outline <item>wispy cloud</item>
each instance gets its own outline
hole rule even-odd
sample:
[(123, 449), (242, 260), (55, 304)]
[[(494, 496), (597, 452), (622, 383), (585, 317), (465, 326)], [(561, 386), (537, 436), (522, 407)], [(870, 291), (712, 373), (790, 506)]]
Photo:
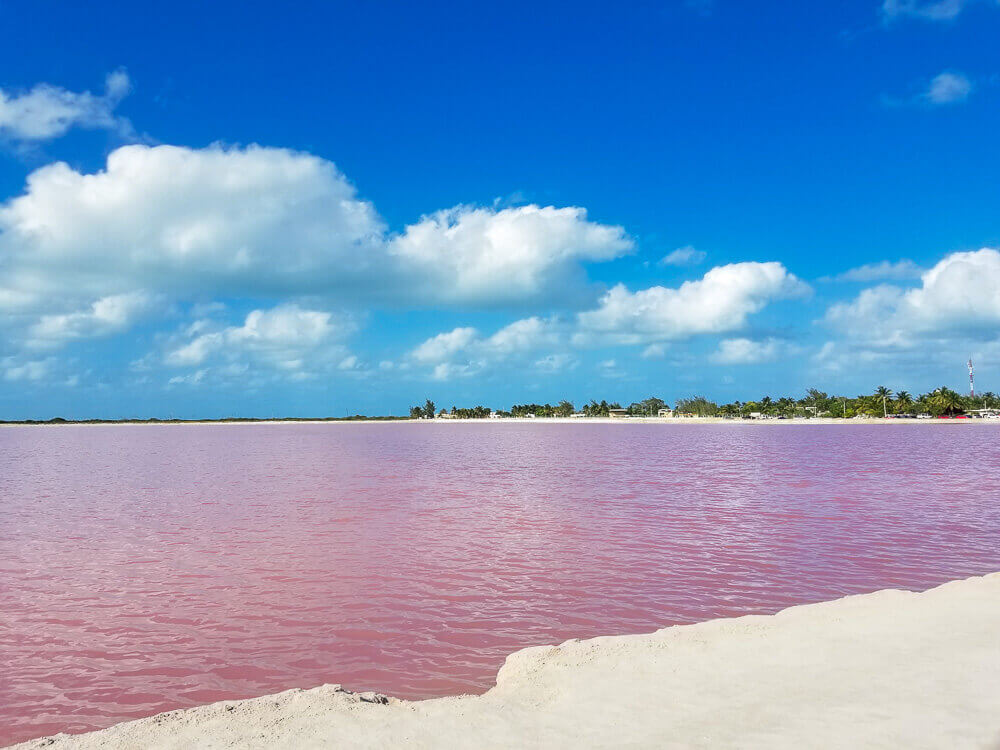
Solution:
[(117, 131), (123, 134), (131, 134), (132, 128), (128, 119), (114, 115), (114, 110), (131, 89), (130, 77), (123, 69), (106, 76), (104, 93), (76, 92), (44, 83), (22, 93), (14, 93), (0, 88), (0, 136), (13, 141), (38, 142), (61, 137), (74, 127)]
[(773, 361), (798, 351), (797, 347), (787, 342), (774, 338), (769, 338), (762, 340), (755, 340), (747, 338), (733, 338), (720, 341), (717, 349), (711, 356), (712, 361), (721, 364), (758, 364)]
[(973, 0), (899, 0), (884, 0), (881, 11), (883, 20), (888, 22), (907, 17), (931, 21), (948, 21), (957, 17)]
[(696, 265), (705, 260), (707, 254), (703, 251), (698, 250), (689, 245), (677, 249), (666, 255), (659, 261), (659, 265), (678, 266), (691, 266)]
[(937, 106), (958, 103), (967, 99), (973, 90), (973, 85), (969, 78), (962, 73), (945, 71), (939, 74), (932, 79), (921, 97), (927, 103)]
[(902, 97), (886, 95), (882, 95), (882, 104), (888, 107), (904, 107), (908, 106), (925, 107), (938, 107), (957, 104), (967, 100), (975, 88), (973, 81), (963, 73), (955, 71), (943, 71), (932, 78), (921, 82), (915, 93)]
[(886, 280), (905, 280), (918, 279), (925, 270), (909, 259), (903, 259), (895, 262), (883, 261), (877, 263), (867, 264), (854, 268), (833, 276), (822, 277), (819, 281), (868, 282)]

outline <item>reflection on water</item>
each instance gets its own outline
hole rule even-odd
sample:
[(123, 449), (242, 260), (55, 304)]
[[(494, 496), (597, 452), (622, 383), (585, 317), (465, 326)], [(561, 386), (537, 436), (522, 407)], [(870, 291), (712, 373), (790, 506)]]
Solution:
[(410, 424), (142, 426), (0, 428), (0, 744), (61, 731), (78, 732), (177, 707), (333, 682), (415, 698), (488, 689), (506, 654), (521, 647), (601, 634), (649, 631), (663, 625), (755, 612), (887, 587), (926, 588), (949, 579), (1000, 570), (1000, 456), (995, 428), (975, 425), (821, 426), (816, 425)]

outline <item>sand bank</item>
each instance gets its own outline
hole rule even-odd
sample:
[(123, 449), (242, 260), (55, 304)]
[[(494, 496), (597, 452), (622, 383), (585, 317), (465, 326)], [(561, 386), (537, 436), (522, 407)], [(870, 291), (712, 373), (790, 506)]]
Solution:
[(773, 616), (749, 616), (668, 628), (646, 635), (606, 637), (522, 650), (510, 656), (498, 674), (497, 686), (483, 695), (408, 702), (373, 694), (350, 693), (333, 684), (243, 701), (228, 701), (125, 723), (98, 732), (30, 741), (17, 747), (66, 749), (185, 748), (519, 748), (676, 747), (997, 748), (1000, 744), (1000, 572), (989, 576), (952, 582), (920, 594), (891, 590), (787, 609)]

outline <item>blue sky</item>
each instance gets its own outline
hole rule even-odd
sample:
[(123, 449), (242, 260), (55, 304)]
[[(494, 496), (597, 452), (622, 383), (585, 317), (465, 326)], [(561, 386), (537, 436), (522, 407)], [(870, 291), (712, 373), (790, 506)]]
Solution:
[(0, 3), (0, 19), (18, 40), (0, 51), (0, 415), (6, 417), (331, 415), (397, 412), (429, 396), (441, 405), (596, 399), (676, 398), (698, 393), (725, 400), (821, 389), (852, 394), (883, 384), (912, 391), (964, 386), (964, 360), (973, 355), (982, 389), (999, 390), (1000, 252), (997, 200), (1000, 5), (994, 0), (871, 0), (836, 3), (649, 2), (614, 11), (605, 4), (353, 4), (173, 3), (168, 12), (96, 2), (83, 7), (43, 1)]

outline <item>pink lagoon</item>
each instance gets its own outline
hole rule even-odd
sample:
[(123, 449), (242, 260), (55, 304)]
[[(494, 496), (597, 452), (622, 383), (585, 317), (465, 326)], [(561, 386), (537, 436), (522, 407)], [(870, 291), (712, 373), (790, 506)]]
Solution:
[(81, 732), (171, 709), (331, 682), (412, 699), (489, 689), (506, 655), (526, 646), (608, 634), (645, 632), (667, 625), (778, 609), (891, 587), (915, 590), (1000, 569), (1000, 453), (997, 430), (985, 425), (850, 425), (476, 424), (390, 423), (19, 427), (0, 428), (0, 745), (59, 732)]

